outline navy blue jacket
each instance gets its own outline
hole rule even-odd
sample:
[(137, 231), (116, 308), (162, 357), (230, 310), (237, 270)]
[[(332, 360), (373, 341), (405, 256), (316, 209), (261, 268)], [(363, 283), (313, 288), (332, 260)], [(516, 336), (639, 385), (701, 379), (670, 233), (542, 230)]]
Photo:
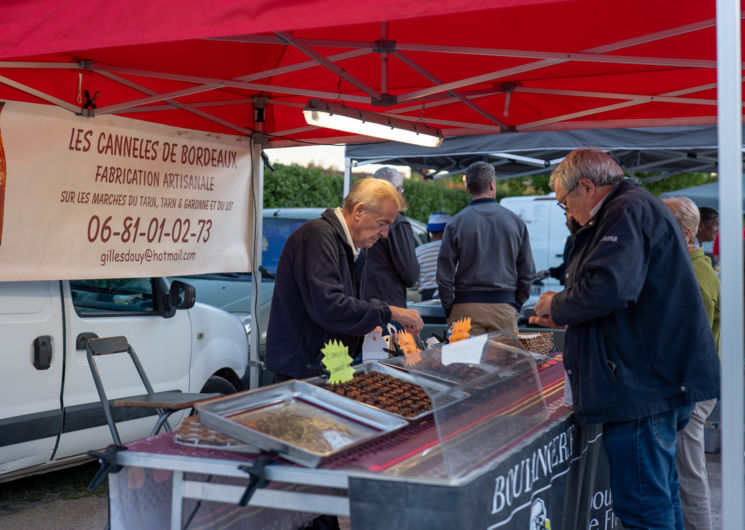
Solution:
[(551, 305), (551, 314), (555, 323), (568, 326), (565, 339), (564, 362), (572, 390), (575, 410), (581, 423), (585, 424), (632, 420), (719, 396), (719, 359), (697, 282), (679, 225), (667, 207), (658, 199), (632, 181), (626, 180), (616, 186), (607, 197), (594, 219), (574, 234), (574, 245), (567, 265), (565, 290), (555, 295)]
[(328, 340), (340, 340), (348, 346), (350, 356), (354, 358), (360, 349), (363, 336), (378, 326), (384, 326), (390, 321), (391, 313), (388, 305), (378, 301), (367, 302), (359, 299), (361, 274), (356, 272), (353, 250), (347, 242), (343, 228), (334, 211), (328, 208), (320, 218), (308, 221), (291, 234), (284, 247), (278, 264), (268, 327), (265, 364), (268, 369), (275, 373), (297, 378), (304, 378), (317, 375), (320, 368), (320, 350)]
[(419, 276), (419, 265), (415, 251), (415, 242), (410, 223), (400, 212), (394, 221), (389, 227), (387, 238), (382, 238), (368, 250), (365, 265), (364, 289), (362, 293), (363, 299), (368, 300), (376, 299), (397, 307), (406, 307), (406, 288), (414, 286)]

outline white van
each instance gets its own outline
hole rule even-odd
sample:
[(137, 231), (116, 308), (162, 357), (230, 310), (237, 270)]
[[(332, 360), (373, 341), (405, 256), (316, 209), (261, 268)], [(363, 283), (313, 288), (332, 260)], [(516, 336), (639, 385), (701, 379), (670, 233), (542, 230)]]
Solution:
[[(103, 448), (113, 443), (86, 358), (86, 339), (93, 337), (125, 336), (137, 354), (155, 391), (212, 392), (227, 393), (240, 389), (248, 358), (248, 343), (245, 328), (237, 317), (216, 308), (194, 303), (194, 288), (182, 282), (169, 283), (163, 277), (125, 279), (16, 282), (0, 282), (0, 337), (2, 345), (2, 368), (0, 374), (0, 481), (76, 463), (86, 458), (87, 451)], [(140, 395), (145, 392), (128, 355), (100, 359), (98, 367), (109, 399)], [(148, 436), (157, 419), (149, 410), (112, 408), (123, 443)], [(185, 413), (170, 422), (173, 427)]]
[[(529, 234), (536, 271), (541, 271), (560, 265), (563, 261), (563, 253), (566, 240), (570, 234), (566, 224), (566, 217), (564, 211), (558, 204), (554, 193), (546, 195), (506, 197), (500, 200), (500, 204), (518, 215), (526, 224)], [(559, 291), (563, 289), (558, 280), (550, 277), (533, 283), (531, 291), (531, 297), (525, 306), (532, 306), (541, 292), (550, 290)]]

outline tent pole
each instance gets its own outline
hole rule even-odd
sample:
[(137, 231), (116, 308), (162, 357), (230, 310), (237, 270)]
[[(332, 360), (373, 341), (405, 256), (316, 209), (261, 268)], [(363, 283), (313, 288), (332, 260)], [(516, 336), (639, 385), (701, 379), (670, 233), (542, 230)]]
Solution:
[(261, 287), (262, 278), (260, 270), (262, 255), (263, 211), (263, 193), (264, 167), (262, 155), (265, 139), (263, 134), (254, 133), (251, 139), (251, 161), (252, 167), (251, 194), (254, 199), (252, 207), (253, 222), (252, 261), (252, 288), (251, 311), (251, 332), (249, 336), (249, 376), (248, 381), (250, 390), (259, 387), (259, 369), (260, 363), (259, 352), (260, 338), (262, 330), (260, 321)]
[(743, 310), (742, 177), (742, 122), (740, 4), (739, 0), (716, 0), (717, 27), (717, 77), (719, 160), (719, 187), (721, 231), (720, 238), (722, 288), (721, 293), (722, 401), (722, 528), (745, 528), (745, 510), (742, 502), (745, 497), (745, 465), (743, 461), (744, 394), (743, 389)]
[(345, 157), (344, 175), (343, 190), (343, 197), (346, 197), (349, 192), (350, 188), (351, 177), (352, 159), (348, 157)]

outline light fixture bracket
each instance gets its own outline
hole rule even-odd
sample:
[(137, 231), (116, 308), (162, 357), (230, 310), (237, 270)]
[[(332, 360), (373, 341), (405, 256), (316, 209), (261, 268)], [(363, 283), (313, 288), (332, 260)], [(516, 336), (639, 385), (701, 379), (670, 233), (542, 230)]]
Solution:
[(372, 98), (372, 106), (390, 106), (394, 105), (398, 103), (396, 95), (391, 94), (387, 93), (383, 93), (380, 98)]

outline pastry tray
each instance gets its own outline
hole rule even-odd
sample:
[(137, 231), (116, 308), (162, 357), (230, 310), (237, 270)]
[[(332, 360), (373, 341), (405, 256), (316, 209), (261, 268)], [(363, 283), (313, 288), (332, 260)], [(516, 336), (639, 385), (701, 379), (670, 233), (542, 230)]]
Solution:
[(186, 446), (207, 449), (239, 452), (246, 453), (260, 453), (259, 449), (251, 445), (228, 436), (200, 424), (197, 416), (189, 416), (183, 420), (177, 429), (174, 439), (175, 443)]
[(201, 424), (267, 451), (274, 452), (289, 460), (308, 467), (316, 467), (328, 458), (408, 425), (406, 421), (389, 413), (346, 398), (305, 382), (294, 380), (205, 402), (196, 406)]
[[(422, 368), (420, 363), (415, 366), (407, 366), (404, 357), (400, 356), (380, 361), (384, 365), (409, 374), (413, 374), (423, 377), (416, 380), (420, 381), (424, 378), (449, 386), (466, 385), (474, 381), (479, 380), (499, 370), (494, 366), (479, 364), (474, 364), (471, 366), (483, 372), (473, 378), (467, 378), (459, 377), (451, 373), (447, 373), (443, 370)], [(462, 363), (452, 363), (455, 364), (464, 364)]]
[(466, 378), (439, 370), (406, 366), (404, 357), (395, 357), (381, 362), (389, 366), (408, 373), (420, 376), (419, 381), (427, 378), (450, 386), (456, 386), (468, 393), (480, 392), (493, 389), (513, 379), (520, 373), (508, 367), (500, 367), (488, 364), (472, 364), (470, 368), (476, 368), (482, 372), (474, 377)]
[[(370, 361), (354, 366), (355, 374), (376, 371), (421, 387), (428, 393), (431, 402), (433, 396), (437, 396), (436, 403), (432, 409), (413, 416), (406, 416), (390, 411), (385, 412), (409, 421), (415, 421), (431, 414), (436, 411), (469, 397), (468, 393), (459, 389), (454, 389), (452, 384), (445, 383), (429, 378), (419, 378), (399, 367), (386, 365), (381, 362)], [(305, 380), (310, 384), (323, 387), (327, 381), (325, 377), (320, 376)], [(384, 410), (372, 405), (363, 403), (363, 405), (377, 409)]]

